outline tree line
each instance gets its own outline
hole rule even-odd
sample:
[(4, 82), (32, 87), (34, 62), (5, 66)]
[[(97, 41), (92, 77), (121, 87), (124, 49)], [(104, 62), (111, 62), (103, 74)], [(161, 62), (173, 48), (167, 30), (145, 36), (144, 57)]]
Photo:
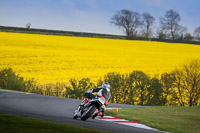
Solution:
[(66, 97), (64, 98), (84, 99), (84, 93), (88, 90), (102, 85), (103, 82), (109, 82), (112, 96), (109, 102), (116, 103), (138, 105), (157, 105), (168, 106), (172, 105), (179, 106), (200, 106), (200, 59), (196, 59), (188, 62), (177, 68), (171, 72), (161, 74), (159, 77), (151, 77), (143, 72), (136, 70), (130, 73), (124, 74), (113, 72), (106, 74), (103, 79), (99, 79), (96, 84), (92, 82), (90, 78), (76, 79), (70, 79), (68, 83), (62, 83), (43, 85), (37, 85), (34, 80), (26, 80), (15, 73), (11, 68), (7, 69), (0, 70), (0, 88), (5, 89), (17, 90), (39, 94), (51, 96)]
[(31, 23), (27, 23), (25, 28), (0, 26), (0, 31), (25, 33), (38, 34), (56, 35), (67, 36), (77, 36), (86, 37), (103, 38), (118, 39), (139, 40), (150, 40), (155, 41), (170, 42), (181, 43), (200, 44), (200, 26), (199, 26), (194, 30), (192, 34), (188, 32), (188, 28), (185, 26), (180, 25), (181, 19), (181, 17), (179, 13), (174, 10), (171, 9), (165, 12), (164, 16), (159, 18), (160, 24), (156, 31), (152, 29), (156, 29), (154, 23), (155, 25), (155, 17), (151, 15), (151, 14), (147, 12), (140, 14), (137, 12), (131, 10), (123, 9), (118, 11), (111, 17), (110, 23), (115, 26), (116, 26), (120, 29), (121, 29), (125, 32), (126, 36), (120, 35), (99, 34), (93, 33), (78, 32), (53, 30), (39, 29), (31, 28)]
[(71, 86), (66, 87), (66, 97), (71, 98), (83, 99), (83, 95), (88, 89), (100, 86), (103, 82), (107, 82), (111, 84), (111, 92), (112, 96), (111, 97), (110, 102), (115, 103), (127, 104), (138, 105), (158, 105), (167, 106), (171, 105), (182, 106), (200, 106), (200, 60), (196, 59), (197, 60), (192, 60), (182, 65), (181, 67), (177, 68), (171, 72), (167, 73), (163, 73), (160, 77), (151, 77), (141, 71), (136, 70), (128, 74), (122, 74), (114, 72), (106, 74), (103, 79), (99, 79), (96, 85), (91, 82), (89, 78), (84, 78), (79, 81), (74, 79), (70, 79)]
[[(153, 37), (153, 27), (155, 23), (155, 19), (151, 14), (146, 12), (140, 15), (138, 12), (133, 11), (125, 9), (123, 9), (119, 11), (112, 16), (110, 23), (122, 29), (125, 33), (128, 38), (132, 38), (133, 39), (138, 37), (139, 36), (149, 39)], [(164, 16), (160, 18), (160, 27), (157, 31), (157, 38), (161, 40), (171, 39), (172, 40), (180, 40), (191, 41), (196, 40), (200, 41), (200, 26), (195, 29), (194, 32), (193, 36), (188, 32), (187, 31), (187, 27), (180, 25), (181, 17), (179, 13), (171, 9), (167, 11), (166, 12)]]

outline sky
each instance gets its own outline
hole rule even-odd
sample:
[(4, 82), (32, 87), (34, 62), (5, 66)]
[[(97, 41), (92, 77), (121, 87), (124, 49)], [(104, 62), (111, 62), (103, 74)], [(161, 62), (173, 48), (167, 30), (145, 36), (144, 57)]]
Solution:
[(192, 34), (195, 29), (200, 26), (200, 7), (200, 0), (0, 0), (0, 25), (4, 26), (8, 26), (25, 27), (27, 23), (31, 23), (31, 27), (34, 28), (47, 29), (58, 30), (73, 31), (82, 32), (99, 33), (106, 34), (125, 35), (122, 29), (120, 29), (110, 23), (111, 17), (118, 11), (124, 9), (132, 10), (141, 14), (147, 12), (154, 16), (156, 20), (153, 28), (155, 34), (159, 26), (160, 17), (164, 17), (166, 11), (172, 9), (176, 11), (180, 14), (181, 18), (180, 25), (188, 27), (188, 32)]

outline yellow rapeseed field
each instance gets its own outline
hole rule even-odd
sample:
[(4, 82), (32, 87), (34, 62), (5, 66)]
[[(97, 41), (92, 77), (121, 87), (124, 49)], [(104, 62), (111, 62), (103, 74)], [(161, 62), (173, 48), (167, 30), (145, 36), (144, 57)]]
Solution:
[(181, 64), (186, 60), (193, 58), (200, 58), (200, 46), (198, 45), (169, 43), (145, 41), (118, 40), (110, 39), (85, 38), (81, 37), (68, 37), (64, 36), (42, 35), (31, 34), (11, 33), (0, 32), (0, 69), (5, 68), (11, 68), (22, 76), (29, 79), (34, 78), (40, 84), (44, 84), (60, 82), (68, 82), (72, 78), (76, 78), (78, 79), (86, 77), (91, 78), (92, 81), (95, 81), (109, 72), (113, 72), (128, 73), (134, 70), (140, 70), (152, 76), (158, 74), (158, 75), (172, 70)]

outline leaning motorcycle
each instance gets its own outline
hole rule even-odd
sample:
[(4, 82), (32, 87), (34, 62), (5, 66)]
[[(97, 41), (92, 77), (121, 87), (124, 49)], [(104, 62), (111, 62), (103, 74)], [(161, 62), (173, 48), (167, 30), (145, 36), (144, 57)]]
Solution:
[(98, 97), (100, 96), (98, 96), (93, 99), (89, 100), (89, 102), (84, 105), (80, 105), (76, 111), (75, 112), (73, 116), (74, 119), (81, 118), (81, 120), (85, 120), (84, 121), (91, 117), (94, 119), (98, 114), (101, 114), (101, 117), (105, 116), (104, 115), (104, 111), (107, 105), (108, 105), (108, 101), (102, 96)]

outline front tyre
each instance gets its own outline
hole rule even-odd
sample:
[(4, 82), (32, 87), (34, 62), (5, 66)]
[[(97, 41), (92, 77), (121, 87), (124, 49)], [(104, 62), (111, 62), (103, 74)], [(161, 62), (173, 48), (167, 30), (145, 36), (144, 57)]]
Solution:
[(77, 114), (74, 114), (73, 119), (77, 119), (78, 118)]
[(76, 110), (73, 116), (74, 119), (77, 119), (78, 117), (77, 112), (78, 114), (78, 110)]
[(97, 107), (95, 105), (91, 105), (93, 106), (90, 106), (88, 110), (82, 114), (81, 119), (82, 120), (86, 120), (96, 111)]

